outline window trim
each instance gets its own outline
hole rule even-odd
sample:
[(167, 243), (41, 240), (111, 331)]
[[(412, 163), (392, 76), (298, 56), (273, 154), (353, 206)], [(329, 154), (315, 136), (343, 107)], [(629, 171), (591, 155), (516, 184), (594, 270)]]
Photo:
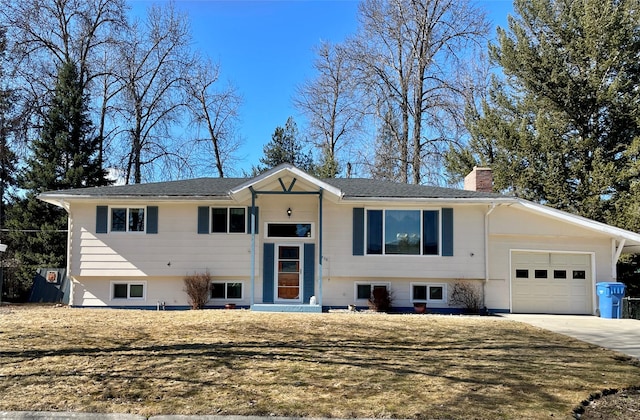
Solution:
[[(218, 235), (237, 235), (250, 233), (250, 227), (247, 222), (248, 215), (250, 215), (251, 207), (241, 206), (209, 206), (208, 216), (209, 226), (209, 234)], [(241, 232), (230, 232), (231, 220), (231, 209), (242, 209), (244, 212), (243, 218), (244, 222), (244, 230)], [(226, 209), (226, 219), (225, 232), (213, 232), (213, 209)]]
[(363, 285), (368, 285), (371, 287), (370, 296), (375, 286), (384, 286), (389, 291), (391, 291), (391, 282), (381, 282), (359, 281), (355, 281), (354, 284), (354, 302), (368, 302), (369, 298), (366, 299), (362, 298), (358, 298), (358, 286)]
[[(412, 303), (443, 304), (448, 304), (448, 292), (447, 283), (420, 282), (410, 282), (410, 299)], [(427, 288), (426, 293), (426, 299), (414, 299), (414, 286), (423, 286)], [(430, 299), (430, 287), (442, 287), (443, 299)]]
[[(148, 215), (148, 206), (146, 205), (139, 206), (131, 205), (109, 205), (108, 210), (107, 220), (108, 226), (108, 234), (143, 234), (147, 233)], [(144, 223), (143, 230), (139, 230), (131, 231), (129, 228), (130, 209), (143, 209), (144, 213)], [(113, 209), (125, 209), (125, 231), (113, 230)]]
[[(392, 208), (364, 207), (364, 223), (363, 250), (365, 256), (387, 256), (410, 257), (443, 257), (443, 242), (444, 230), (442, 227), (442, 208)], [(386, 211), (417, 211), (419, 214), (419, 229), (420, 235), (419, 254), (386, 254)], [(438, 254), (424, 254), (424, 212), (437, 212), (438, 240), (437, 246), (438, 248)], [(368, 247), (369, 223), (369, 211), (382, 211), (382, 253), (368, 253)]]
[[(146, 301), (147, 293), (147, 281), (110, 281), (110, 301), (128, 301), (132, 300), (137, 301)], [(127, 297), (121, 298), (115, 296), (115, 285), (127, 285)], [(131, 286), (143, 286), (143, 292), (142, 297), (131, 297)]]
[[(212, 280), (210, 284), (211, 287), (209, 295), (209, 300), (214, 302), (227, 301), (235, 301), (235, 302), (244, 300), (245, 287), (243, 281), (221, 280)], [(238, 283), (241, 285), (241, 298), (228, 298), (228, 290), (227, 288), (229, 284), (235, 284)], [(215, 283), (221, 284), (220, 283), (224, 284), (224, 293), (225, 297), (221, 298), (216, 297), (216, 298), (212, 297), (213, 285)]]

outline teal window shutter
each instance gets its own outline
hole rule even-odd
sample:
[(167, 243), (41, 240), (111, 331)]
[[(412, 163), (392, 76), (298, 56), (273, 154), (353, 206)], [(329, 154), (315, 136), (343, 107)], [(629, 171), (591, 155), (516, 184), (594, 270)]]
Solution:
[(147, 223), (146, 234), (158, 234), (158, 206), (147, 206)]
[(353, 208), (353, 217), (352, 254), (356, 256), (364, 255), (364, 208)]
[(314, 294), (314, 290), (315, 280), (314, 276), (315, 272), (315, 244), (311, 243), (304, 243), (304, 253), (303, 260), (304, 264), (303, 281), (303, 303), (308, 303), (310, 299)]
[(454, 254), (453, 233), (454, 235), (453, 222), (453, 208), (442, 208), (442, 256), (453, 256)]
[(108, 206), (97, 206), (96, 211), (96, 233), (108, 233)]
[[(252, 207), (248, 207), (247, 216), (247, 233), (251, 235), (251, 221)], [(258, 208), (257, 206), (252, 209), (255, 213), (255, 233), (258, 234), (259, 232), (259, 221), (258, 217), (259, 211), (259, 206)]]
[(274, 263), (275, 245), (272, 243), (264, 243), (263, 250), (263, 303), (274, 303)]
[(198, 206), (198, 215), (197, 230), (198, 234), (210, 234), (209, 223), (209, 214), (210, 214), (208, 206)]

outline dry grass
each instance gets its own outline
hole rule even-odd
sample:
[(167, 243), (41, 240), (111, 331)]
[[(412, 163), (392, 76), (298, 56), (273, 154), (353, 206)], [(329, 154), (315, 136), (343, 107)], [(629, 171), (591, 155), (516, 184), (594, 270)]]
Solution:
[(132, 413), (144, 415), (167, 414), (226, 414), (322, 417), (468, 418), (514, 418), (569, 417), (572, 408), (594, 391), (640, 384), (640, 367), (630, 359), (566, 337), (503, 319), (371, 314), (276, 314), (213, 310), (174, 312), (72, 309), (47, 307), (11, 308), (0, 308), (0, 410), (55, 410)]

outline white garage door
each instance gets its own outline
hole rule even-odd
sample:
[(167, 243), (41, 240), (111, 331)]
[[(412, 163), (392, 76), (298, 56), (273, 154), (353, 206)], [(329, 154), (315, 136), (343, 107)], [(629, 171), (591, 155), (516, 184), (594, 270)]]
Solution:
[(594, 293), (593, 289), (591, 259), (590, 254), (570, 254), (535, 252), (512, 252), (512, 271), (511, 275), (512, 295), (512, 312), (517, 313), (587, 314), (592, 314), (592, 297)]

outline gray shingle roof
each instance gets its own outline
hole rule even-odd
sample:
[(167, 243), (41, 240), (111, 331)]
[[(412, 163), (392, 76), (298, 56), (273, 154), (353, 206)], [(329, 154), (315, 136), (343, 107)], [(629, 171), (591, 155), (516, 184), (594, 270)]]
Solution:
[(503, 197), (499, 194), (471, 191), (431, 186), (399, 183), (389, 181), (368, 179), (358, 178), (360, 179), (324, 179), (323, 181), (338, 188), (343, 191), (345, 197), (358, 198), (371, 198), (375, 197), (386, 198), (492, 198)]
[(52, 194), (61, 195), (80, 196), (103, 197), (154, 197), (158, 196), (163, 197), (181, 197), (192, 196), (196, 197), (200, 196), (211, 197), (228, 196), (229, 190), (234, 187), (243, 183), (247, 179), (239, 178), (199, 178), (195, 179), (139, 184), (72, 189), (57, 191), (50, 191), (43, 194), (47, 195)]
[[(230, 190), (249, 180), (248, 178), (198, 178), (196, 179), (116, 186), (96, 187), (47, 192), (43, 195), (56, 195), (92, 197), (227, 197)], [(447, 199), (470, 198), (493, 198), (504, 197), (497, 194), (421, 185), (407, 184), (378, 180), (349, 178), (351, 179), (324, 179), (323, 181), (341, 190), (346, 198), (442, 198)]]

